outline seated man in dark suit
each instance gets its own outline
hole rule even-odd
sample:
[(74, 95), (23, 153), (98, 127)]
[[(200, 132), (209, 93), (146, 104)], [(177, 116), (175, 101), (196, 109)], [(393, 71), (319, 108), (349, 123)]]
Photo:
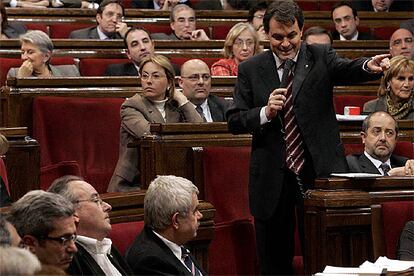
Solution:
[(365, 144), (364, 154), (358, 155), (349, 155), (346, 157), (350, 172), (369, 173), (394, 176), (414, 175), (414, 160), (408, 160), (407, 158), (398, 156), (392, 154), (395, 147), (398, 131), (398, 126), (396, 120), (386, 112), (379, 111), (370, 114), (363, 122), (361, 135), (363, 144)]
[(192, 8), (187, 5), (183, 4), (178, 4), (171, 10), (170, 15), (170, 26), (173, 32), (172, 34), (168, 35), (164, 33), (156, 33), (152, 35), (152, 38), (158, 40), (209, 40), (209, 38), (203, 29), (196, 29), (196, 21), (195, 12)]
[(113, 64), (109, 65), (106, 70), (105, 75), (108, 76), (139, 76), (139, 65), (142, 59), (150, 55), (154, 54), (154, 41), (151, 39), (150, 34), (146, 29), (138, 27), (131, 27), (126, 33), (124, 38), (124, 42), (127, 48), (126, 53), (128, 57), (132, 62), (131, 63)]
[(125, 22), (121, 22), (124, 15), (124, 8), (119, 0), (104, 0), (102, 2), (97, 10), (96, 19), (98, 25), (94, 27), (83, 28), (83, 29), (72, 31), (69, 36), (69, 38), (74, 39), (99, 39), (103, 40), (112, 39), (122, 39), (126, 32), (128, 28)]
[(111, 209), (111, 205), (100, 199), (99, 195), (93, 186), (86, 182), (80, 177), (67, 175), (59, 178), (54, 181), (47, 191), (61, 195), (74, 204), (75, 210), (79, 219), (79, 223), (77, 226), (77, 237), (76, 244), (78, 251), (74, 256), (67, 271), (71, 275), (132, 275), (132, 272), (121, 255), (113, 245), (111, 240), (107, 237), (112, 228), (110, 223), (109, 214), (108, 214)]
[(349, 1), (340, 1), (333, 6), (331, 13), (332, 19), (334, 23), (336, 31), (332, 34), (334, 40), (342, 40), (346, 41), (355, 40), (372, 40), (376, 38), (367, 33), (359, 32), (358, 30), (359, 20), (360, 20), (357, 14), (357, 10), (353, 7)]
[(192, 239), (197, 235), (197, 231), (202, 214), (198, 210), (198, 188), (190, 181), (184, 178), (168, 175), (170, 176), (159, 176), (151, 182), (146, 193), (144, 201), (144, 217), (145, 227), (135, 240), (131, 247), (127, 250), (126, 257), (127, 261), (136, 275), (207, 275), (183, 246), (187, 242)]
[(182, 89), (183, 94), (187, 97), (190, 102), (194, 104), (195, 108), (199, 113), (205, 122), (209, 122), (218, 121), (218, 122), (225, 121), (225, 114), (229, 104), (223, 99), (214, 95), (210, 95), (211, 85), (211, 74), (208, 65), (203, 61), (199, 59), (191, 59), (184, 63), (181, 68), (181, 76), (179, 79), (179, 85)]
[[(139, 76), (139, 65), (141, 62), (141, 60), (150, 55), (153, 55), (155, 50), (155, 42), (152, 40), (151, 35), (148, 30), (140, 27), (133, 27), (129, 28), (124, 37), (124, 43), (127, 47), (126, 52), (127, 56), (132, 62), (127, 63), (115, 64), (109, 64), (105, 72), (105, 76)], [(176, 64), (172, 64), (176, 75), (180, 75), (180, 67)]]

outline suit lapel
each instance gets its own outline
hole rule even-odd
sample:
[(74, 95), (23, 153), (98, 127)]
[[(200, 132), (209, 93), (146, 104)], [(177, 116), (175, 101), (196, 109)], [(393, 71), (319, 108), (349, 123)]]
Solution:
[(277, 71), (275, 60), (273, 54), (271, 50), (269, 50), (265, 52), (266, 54), (264, 59), (259, 69), (262, 77), (263, 83), (268, 87), (267, 91), (270, 92), (265, 96), (268, 97), (272, 91), (276, 88), (280, 86), (280, 82), (279, 77)]
[(219, 121), (223, 121), (224, 119), (218, 106), (214, 101), (210, 99), (210, 96), (208, 99), (208, 104), (210, 111), (210, 112), (213, 122)]
[(304, 80), (309, 72), (313, 65), (313, 61), (308, 56), (308, 54), (306, 50), (306, 46), (303, 42), (301, 48), (302, 49), (300, 49), (295, 70), (295, 75), (294, 73), (292, 92), (293, 90), (293, 99), (294, 101), (296, 97), (299, 92)]
[[(144, 105), (148, 111), (148, 114), (150, 123), (161, 122), (165, 122), (165, 121), (162, 115), (159, 111), (149, 100), (144, 97), (142, 97)], [(167, 110), (166, 111), (167, 113)]]
[(361, 171), (367, 173), (380, 174), (379, 170), (375, 167), (373, 163), (364, 155), (366, 154), (361, 154), (361, 155), (358, 160), (359, 162), (359, 166), (361, 167)]

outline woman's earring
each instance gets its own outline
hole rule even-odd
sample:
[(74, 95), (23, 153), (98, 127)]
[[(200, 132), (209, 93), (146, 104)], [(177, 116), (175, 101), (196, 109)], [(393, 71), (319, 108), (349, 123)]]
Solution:
[(389, 93), (390, 90), (390, 83), (388, 83), (386, 89)]

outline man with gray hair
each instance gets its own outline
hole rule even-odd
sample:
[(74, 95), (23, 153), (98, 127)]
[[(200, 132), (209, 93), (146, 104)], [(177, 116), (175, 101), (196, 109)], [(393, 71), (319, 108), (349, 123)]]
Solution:
[(162, 33), (156, 33), (152, 35), (152, 39), (169, 40), (209, 40), (209, 38), (203, 29), (196, 29), (196, 21), (195, 12), (192, 8), (187, 5), (183, 4), (179, 4), (174, 6), (170, 13), (170, 26), (173, 32), (173, 33), (169, 35)]
[(40, 190), (35, 190), (27, 193), (12, 205), (10, 212), (10, 222), (15, 226), (18, 233), (22, 238), (24, 246), (37, 256), (42, 264), (51, 265), (55, 266), (64, 270), (68, 268), (77, 249), (75, 244), (76, 236), (76, 227), (75, 222), (78, 221), (75, 215), (73, 204), (61, 196)]
[(109, 211), (113, 207), (101, 199), (95, 188), (80, 177), (68, 175), (59, 178), (54, 181), (47, 191), (61, 195), (74, 204), (75, 209), (79, 220), (77, 227), (77, 233), (78, 235), (76, 243), (78, 250), (73, 259), (67, 271), (70, 275), (132, 275), (132, 272), (121, 255), (113, 245), (111, 240), (107, 237), (111, 230), (111, 226), (109, 216)]
[(198, 211), (198, 188), (190, 181), (184, 178), (170, 175), (168, 176), (159, 176), (151, 182), (146, 193), (144, 201), (144, 217), (145, 227), (128, 250), (126, 254), (127, 261), (132, 268), (134, 273), (140, 275), (207, 275), (196, 262), (187, 249), (182, 246), (196, 236), (202, 214)]
[(0, 247), (9, 247), (7, 246), (19, 247), (22, 245), (22, 241), (15, 228), (9, 221), (7, 221), (4, 214), (0, 213)]

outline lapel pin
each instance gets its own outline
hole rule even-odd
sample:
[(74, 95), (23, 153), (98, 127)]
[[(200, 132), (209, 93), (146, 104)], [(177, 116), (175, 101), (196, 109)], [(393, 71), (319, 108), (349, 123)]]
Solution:
[(305, 68), (308, 68), (309, 65), (307, 64), (306, 63)]

